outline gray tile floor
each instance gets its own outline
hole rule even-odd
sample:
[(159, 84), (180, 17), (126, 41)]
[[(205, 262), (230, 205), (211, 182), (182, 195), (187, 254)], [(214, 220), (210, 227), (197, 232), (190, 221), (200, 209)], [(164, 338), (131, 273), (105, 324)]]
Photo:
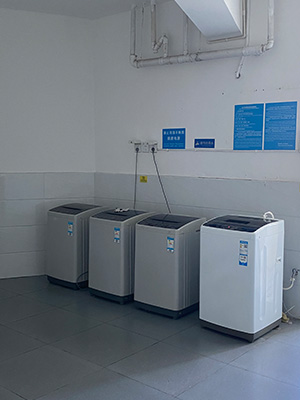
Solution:
[(285, 324), (251, 344), (241, 340), (203, 329), (199, 325), (197, 312), (176, 320), (136, 310), (133, 304), (121, 305), (90, 296), (87, 290), (76, 291), (49, 284), (46, 277), (0, 279), (0, 400), (38, 399), (49, 400), (163, 400), (179, 399), (190, 400), (300, 400), (300, 321), (294, 321), (291, 325)]

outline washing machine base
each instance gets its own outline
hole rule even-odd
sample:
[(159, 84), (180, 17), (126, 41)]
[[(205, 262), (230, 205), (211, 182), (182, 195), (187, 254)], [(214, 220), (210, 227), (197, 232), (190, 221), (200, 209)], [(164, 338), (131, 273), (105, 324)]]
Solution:
[(210, 329), (233, 336), (249, 341), (251, 343), (260, 337), (272, 330), (280, 326), (281, 320), (282, 319), (279, 319), (271, 324), (262, 329), (261, 330), (254, 333), (249, 333), (236, 330), (228, 328), (215, 324), (209, 322), (204, 320), (200, 319), (200, 322), (202, 327)]
[(83, 281), (76, 283), (63, 280), (49, 276), (47, 276), (48, 280), (50, 283), (66, 287), (74, 290), (78, 290), (83, 288), (87, 288), (88, 286), (88, 281)]
[(90, 294), (95, 296), (99, 297), (116, 302), (122, 305), (133, 301), (133, 294), (128, 295), (124, 296), (120, 296), (109, 293), (102, 291), (97, 290), (92, 288), (89, 288), (89, 290)]
[(136, 301), (135, 302), (135, 306), (140, 309), (150, 312), (163, 315), (175, 319), (177, 319), (198, 309), (199, 305), (199, 303), (197, 303), (183, 309), (177, 310), (173, 310), (167, 309), (160, 307), (147, 304), (142, 302)]

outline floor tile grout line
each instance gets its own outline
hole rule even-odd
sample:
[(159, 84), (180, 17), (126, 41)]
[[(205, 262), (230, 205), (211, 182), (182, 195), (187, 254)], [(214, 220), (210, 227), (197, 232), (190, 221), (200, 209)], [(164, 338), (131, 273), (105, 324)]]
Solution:
[(185, 390), (184, 390), (176, 395), (177, 396), (179, 397), (180, 396), (187, 391), (190, 390), (199, 384), (204, 382), (208, 379), (216, 374), (221, 370), (227, 367), (227, 364), (224, 363), (224, 365), (221, 365), (217, 370), (213, 372), (209, 375), (207, 376), (203, 379), (199, 381)]
[[(73, 302), (65, 306), (54, 306), (57, 308), (70, 313), (71, 314), (84, 318), (85, 318), (85, 316), (78, 312), (69, 310), (66, 308), (74, 304)], [(100, 321), (97, 318), (93, 317), (88, 317), (90, 318), (95, 320), (96, 321)], [(106, 323), (109, 321), (107, 320), (101, 320), (101, 323)]]
[[(128, 355), (110, 364), (106, 365), (102, 365), (93, 361), (89, 360), (66, 349), (63, 349), (59, 347), (56, 347), (55, 344), (56, 343), (62, 340), (69, 339), (80, 334), (88, 332), (88, 331), (98, 327), (98, 326), (97, 326), (87, 330), (73, 334), (62, 339), (60, 339), (54, 342), (48, 343), (48, 345), (67, 353), (73, 356), (75, 356), (85, 361), (87, 361), (97, 366), (102, 368), (106, 368), (120, 361), (137, 354), (142, 351), (153, 346), (154, 345), (158, 343), (158, 342), (151, 343), (151, 344), (144, 347), (139, 350)], [(138, 335), (140, 336), (149, 339), (149, 338), (142, 335)], [(100, 326), (105, 325), (104, 323), (100, 325)]]
[(127, 379), (129, 379), (133, 381), (143, 385), (147, 387), (155, 390), (165, 395), (172, 396), (170, 397), (176, 398), (175, 396), (167, 392), (163, 391), (162, 390), (152, 386), (146, 383), (145, 383), (133, 378), (134, 377), (130, 377), (120, 372), (115, 371), (110, 369), (106, 367), (103, 368), (107, 370), (107, 371), (112, 372), (121, 376)]
[[(16, 322), (24, 321), (24, 320), (40, 316), (47, 313), (47, 312), (51, 312), (55, 310), (55, 307), (54, 309), (48, 310), (43, 313), (41, 313), (26, 317), (24, 319), (10, 322), (3, 323), (0, 323), (1, 326), (1, 324), (5, 327), (13, 330), (18, 333), (30, 338), (33, 339), (40, 341), (46, 345), (50, 345), (57, 342), (87, 331), (103, 324), (103, 322), (97, 323), (95, 326), (84, 329), (73, 334), (72, 335), (61, 338), (52, 342), (46, 342), (36, 337), (23, 332), (16, 329), (8, 324)], [(76, 316), (84, 318), (83, 317), (79, 315)]]
[[(88, 331), (102, 325), (104, 323), (100, 323), (92, 327), (86, 328), (70, 335), (63, 337), (60, 338), (54, 341), (48, 342), (46, 342), (34, 336), (29, 335), (27, 334), (28, 337), (41, 341), (43, 343), (44, 343), (49, 346), (53, 345), (55, 343), (59, 342), (59, 341), (67, 339), (77, 335)], [(23, 332), (19, 331), (16, 330), (16, 332), (25, 334)], [(54, 346), (53, 346), (53, 347), (57, 348)]]
[(246, 368), (241, 367), (234, 365), (228, 364), (228, 366), (235, 368), (235, 369), (244, 371), (251, 374), (265, 378), (266, 378), (275, 382), (283, 384), (289, 386), (299, 389), (300, 389), (300, 384), (298, 385), (293, 384), (282, 380), (276, 379), (270, 376), (258, 373), (254, 371), (250, 370)]
[[(155, 342), (133, 353), (126, 356), (125, 356), (117, 361), (112, 362), (112, 363), (105, 366), (102, 366), (105, 368), (109, 370), (109, 366), (110, 367), (118, 363), (119, 362), (123, 361), (128, 358), (131, 357), (132, 357), (141, 352), (145, 350), (149, 349), (157, 344), (159, 342)], [(115, 372), (116, 371), (110, 370), (111, 371)]]
[[(182, 394), (191, 389), (198, 384), (204, 381), (225, 367), (230, 367), (267, 379), (277, 382), (287, 387), (300, 389), (300, 386), (299, 386), (292, 383), (283, 381), (283, 380), (270, 377), (233, 364), (238, 359), (254, 349), (256, 347), (251, 347), (244, 353), (236, 357), (228, 363), (225, 363), (221, 361), (205, 355), (201, 356), (224, 364), (206, 378), (201, 380), (185, 390), (184, 390), (175, 396), (139, 381), (125, 375), (109, 369), (113, 365), (150, 348), (160, 343), (175, 347), (186, 354), (190, 351), (176, 345), (165, 343), (168, 339), (191, 328), (197, 324), (196, 320), (189, 328), (185, 328), (162, 339), (153, 338), (142, 334), (113, 324), (112, 322), (118, 319), (124, 318), (132, 313), (129, 313), (125, 315), (111, 320), (104, 321), (95, 326), (68, 336), (65, 339), (82, 333), (95, 328), (98, 326), (105, 325), (125, 330), (138, 335), (143, 336), (156, 341), (156, 342), (120, 359), (117, 361), (106, 366), (102, 366), (91, 361), (84, 359), (77, 355), (51, 345), (53, 343), (45, 343), (39, 339), (32, 338), (42, 343), (42, 345), (36, 348), (21, 353), (20, 356), (28, 353), (32, 351), (36, 351), (45, 347), (45, 346), (54, 347), (77, 358), (86, 362), (86, 361), (100, 369), (104, 368), (111, 372), (117, 373), (139, 383), (169, 396), (175, 399), (179, 399)], [(49, 310), (31, 316), (25, 317), (25, 319), (34, 317), (56, 309), (61, 309), (76, 315), (78, 317), (83, 317), (83, 315), (65, 309), (57, 306), (50, 305), (49, 303), (44, 303), (50, 306)], [(264, 339), (266, 340), (261, 343), (257, 343), (256, 346), (264, 346), (265, 344), (274, 342), (284, 344), (290, 346), (295, 346), (285, 341), (275, 340), (274, 335)], [(0, 322), (0, 325), (13, 330), (13, 328)], [(24, 296), (25, 297), (23, 293), (16, 293), (16, 295)], [(29, 336), (21, 332), (15, 331), (25, 336)], [(37, 302), (41, 302), (38, 299), (33, 299)], [(14, 357), (2, 361), (4, 362)], [(61, 387), (70, 385), (66, 384)], [(15, 322), (21, 321), (19, 319)]]
[(13, 394), (19, 397), (20, 397), (20, 399), (28, 400), (28, 399), (10, 389), (8, 389), (2, 385), (0, 385), (0, 387)]
[[(43, 344), (45, 345), (32, 349), (31, 349), (20, 354), (16, 355), (13, 356), (0, 362), (0, 365), (9, 361), (16, 359), (32, 352), (35, 352), (43, 349), (44, 348), (51, 348), (51, 347), (59, 352), (65, 353), (74, 358), (76, 358), (82, 362), (87, 363), (94, 367), (96, 367), (96, 370), (92, 372), (88, 373), (89, 374), (95, 373), (99, 370), (103, 369), (104, 367), (100, 365), (88, 360), (69, 352), (66, 350), (57, 348), (54, 346), (49, 345), (51, 344)], [(11, 389), (6, 388), (2, 383), (2, 385), (5, 389), (9, 390)]]
[[(196, 322), (194, 323), (193, 323), (188, 327), (183, 328), (176, 332), (171, 334), (170, 336), (166, 336), (166, 337), (160, 339), (160, 338), (155, 337), (155, 339), (153, 336), (143, 335), (145, 336), (159, 341), (163, 341), (169, 338), (185, 331), (189, 329), (198, 323)], [(126, 317), (126, 315), (121, 317), (114, 319), (116, 320), (110, 321), (105, 322), (111, 325), (116, 327), (120, 327), (119, 325), (115, 325), (110, 322), (112, 322)], [(137, 333), (137, 332), (129, 328), (122, 327), (122, 328), (131, 332)], [(152, 314), (155, 315), (157, 314)], [(128, 313), (127, 315), (129, 315)]]
[(31, 349), (29, 349), (18, 354), (12, 356), (8, 358), (6, 358), (0, 361), (0, 365), (10, 360), (24, 355), (29, 353), (43, 348), (49, 346), (45, 343), (41, 342), (42, 343), (41, 346), (35, 347)]
[[(5, 324), (15, 323), (17, 322), (24, 321), (26, 319), (39, 316), (50, 311), (54, 311), (50, 309), (48, 309), (42, 312), (34, 313), (36, 314), (26, 316), (26, 317), (15, 320), (9, 321), (1, 321), (0, 323)], [(50, 305), (49, 307), (51, 307)], [(7, 324), (6, 326), (8, 326)]]

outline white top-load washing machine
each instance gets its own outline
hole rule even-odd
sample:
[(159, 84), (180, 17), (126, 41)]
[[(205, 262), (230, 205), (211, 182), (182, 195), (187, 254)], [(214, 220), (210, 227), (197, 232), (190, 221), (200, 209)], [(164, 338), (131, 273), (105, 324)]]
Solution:
[(133, 300), (134, 280), (135, 229), (136, 223), (153, 213), (129, 209), (111, 209), (99, 213), (90, 218), (90, 236), (89, 259), (89, 290), (91, 294), (118, 302), (122, 304)]
[(48, 211), (47, 232), (47, 253), (46, 272), (48, 279), (51, 283), (57, 284), (75, 289), (87, 286), (88, 272), (88, 239), (89, 232), (88, 225), (90, 216), (106, 208), (96, 205), (76, 203), (70, 203), (56, 207)]
[(226, 215), (211, 220), (202, 225), (201, 230), (200, 275), (200, 319), (202, 326), (243, 338), (249, 341), (253, 341), (280, 324), (282, 313), (283, 260), (284, 248), (284, 221), (280, 220), (236, 215)]
[(199, 296), (199, 244), (200, 226), (206, 219), (180, 215), (166, 214), (156, 214), (138, 223), (136, 227), (136, 249), (134, 301), (139, 308), (177, 318), (198, 308)]

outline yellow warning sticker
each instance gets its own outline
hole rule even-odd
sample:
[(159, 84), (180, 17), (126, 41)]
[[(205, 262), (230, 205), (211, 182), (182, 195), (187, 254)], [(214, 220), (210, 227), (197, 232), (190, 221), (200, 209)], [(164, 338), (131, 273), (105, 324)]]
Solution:
[(140, 182), (143, 183), (147, 183), (148, 179), (148, 177), (146, 176), (140, 176)]

